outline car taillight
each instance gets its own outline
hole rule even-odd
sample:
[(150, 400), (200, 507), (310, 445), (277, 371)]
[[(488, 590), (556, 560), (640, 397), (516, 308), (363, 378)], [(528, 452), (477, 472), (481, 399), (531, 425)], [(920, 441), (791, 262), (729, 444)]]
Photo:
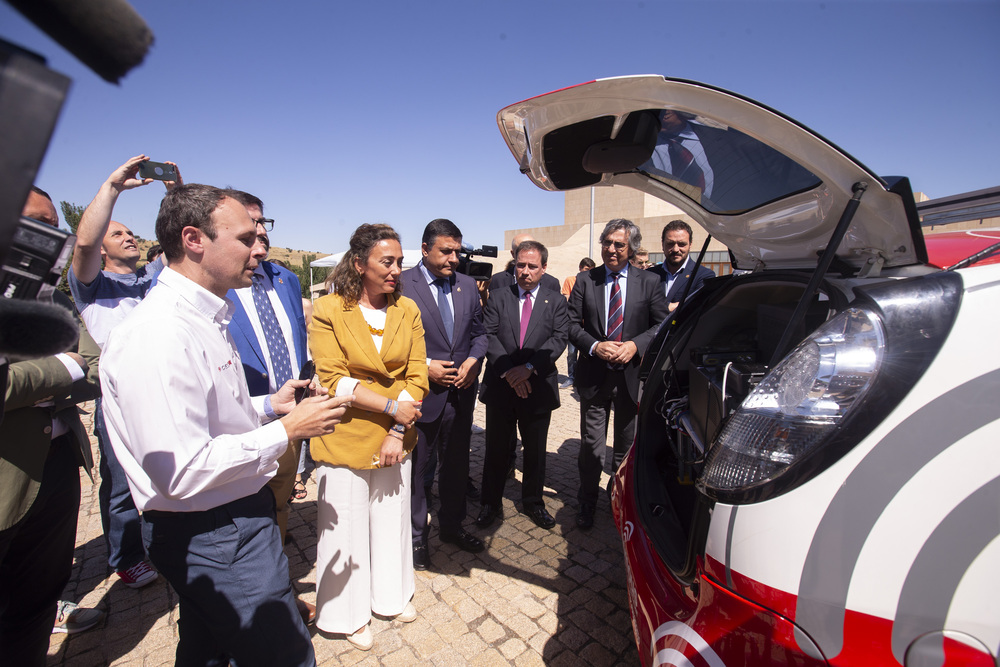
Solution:
[(762, 380), (730, 417), (709, 451), (698, 488), (712, 499), (730, 504), (756, 503), (788, 491), (829, 466), (864, 437), (895, 407), (923, 374), (947, 336), (961, 300), (961, 281), (951, 274), (941, 274), (859, 289), (859, 299), (804, 340)]

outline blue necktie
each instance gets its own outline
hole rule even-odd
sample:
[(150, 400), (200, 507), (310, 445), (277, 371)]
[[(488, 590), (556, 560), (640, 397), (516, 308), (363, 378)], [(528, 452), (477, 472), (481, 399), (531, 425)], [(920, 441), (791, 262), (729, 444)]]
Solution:
[(272, 305), (264, 289), (262, 277), (256, 274), (253, 277), (252, 293), (254, 302), (261, 324), (269, 354), (276, 388), (279, 388), (292, 377), (292, 372), (289, 353), (285, 339), (277, 319)]
[(448, 282), (446, 278), (437, 278), (432, 282), (437, 288), (437, 302), (449, 343), (453, 342), (452, 341), (454, 330), (454, 317), (449, 303), (447, 297), (446, 285)]

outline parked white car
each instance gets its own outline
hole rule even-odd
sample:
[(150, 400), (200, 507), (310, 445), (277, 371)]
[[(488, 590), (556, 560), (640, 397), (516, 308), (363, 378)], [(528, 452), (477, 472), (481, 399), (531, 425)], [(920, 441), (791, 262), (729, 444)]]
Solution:
[(758, 102), (703, 84), (648, 75), (599, 80), (526, 100), (498, 112), (499, 127), (523, 173), (547, 191), (615, 185), (630, 186), (675, 204), (731, 250), (737, 274), (709, 280), (666, 321), (646, 353), (636, 439), (615, 480), (613, 506), (624, 547), (635, 636), (644, 665), (996, 665), (1000, 636), (1000, 358), (993, 336), (1000, 330), (1000, 265), (945, 271), (929, 264), (908, 180), (879, 177), (822, 137)]

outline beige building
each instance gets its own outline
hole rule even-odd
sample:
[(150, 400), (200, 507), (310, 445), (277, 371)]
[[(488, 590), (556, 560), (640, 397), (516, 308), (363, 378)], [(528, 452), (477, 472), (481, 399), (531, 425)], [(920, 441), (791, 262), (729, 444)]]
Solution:
[[(515, 235), (527, 233), (548, 247), (549, 253), (548, 272), (561, 280), (576, 273), (581, 259), (588, 256), (601, 265), (599, 236), (605, 224), (612, 218), (626, 218), (636, 223), (642, 232), (642, 245), (650, 254), (650, 259), (654, 264), (662, 261), (660, 234), (666, 223), (675, 219), (685, 220), (695, 230), (691, 255), (698, 256), (707, 234), (701, 227), (677, 208), (655, 197), (630, 188), (615, 186), (586, 188), (565, 192), (564, 222), (560, 225), (507, 230), (504, 237), (505, 247), (498, 250), (499, 257), (493, 261), (497, 271), (501, 270), (510, 259), (509, 246)], [(925, 235), (937, 232), (973, 229), (1000, 228), (1000, 187), (930, 200), (922, 193), (915, 193), (918, 211), (923, 222)], [(704, 263), (718, 275), (731, 273), (728, 252), (724, 244), (712, 239)]]
[[(549, 249), (548, 272), (561, 280), (576, 273), (581, 259), (589, 256), (601, 265), (599, 237), (604, 225), (613, 218), (626, 218), (636, 223), (642, 232), (642, 246), (649, 251), (652, 263), (659, 263), (663, 259), (660, 238), (663, 227), (671, 220), (682, 219), (692, 226), (694, 233), (692, 255), (696, 256), (705, 240), (706, 232), (689, 217), (674, 206), (652, 196), (630, 188), (616, 186), (585, 188), (566, 192), (563, 225), (506, 230), (504, 237), (505, 247), (498, 252), (500, 256), (494, 263), (500, 270), (510, 258), (509, 249), (512, 239), (519, 234), (528, 233)], [(704, 263), (720, 275), (730, 272), (728, 251), (724, 245), (713, 240)]]

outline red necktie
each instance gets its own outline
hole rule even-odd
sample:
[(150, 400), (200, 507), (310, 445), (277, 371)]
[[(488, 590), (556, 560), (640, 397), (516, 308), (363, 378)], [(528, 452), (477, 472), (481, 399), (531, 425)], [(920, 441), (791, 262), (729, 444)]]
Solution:
[(668, 154), (671, 160), (671, 172), (678, 179), (696, 187), (703, 191), (705, 187), (705, 178), (704, 173), (694, 160), (693, 153), (681, 144), (682, 137), (676, 136), (668, 139)]
[(523, 348), (526, 333), (532, 310), (531, 297), (531, 293), (525, 290), (524, 295), (524, 300), (522, 308), (520, 323), (520, 341), (519, 346)]

